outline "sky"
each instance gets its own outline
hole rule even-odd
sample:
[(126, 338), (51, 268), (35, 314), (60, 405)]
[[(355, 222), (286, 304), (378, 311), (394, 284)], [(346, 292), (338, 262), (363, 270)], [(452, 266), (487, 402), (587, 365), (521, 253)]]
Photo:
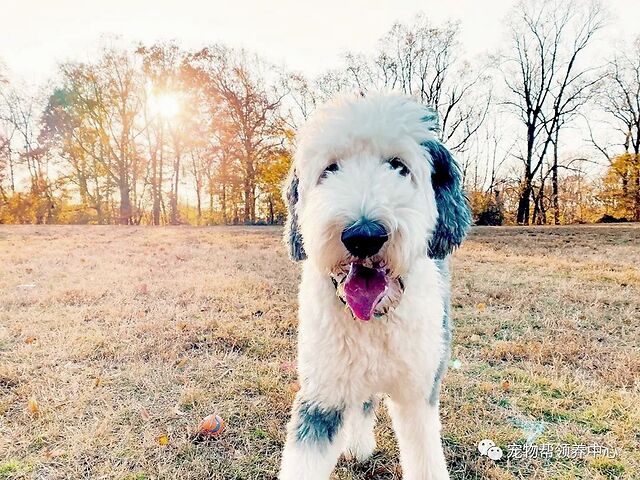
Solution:
[[(478, 55), (499, 48), (504, 36), (503, 21), (516, 0), (329, 0), (312, 2), (304, 0), (207, 0), (91, 0), (5, 0), (0, 8), (0, 59), (8, 67), (11, 77), (21, 79), (29, 83), (39, 83), (54, 75), (58, 63), (70, 60), (89, 60), (99, 45), (101, 37), (108, 34), (121, 35), (125, 41), (150, 43), (157, 40), (175, 40), (187, 47), (197, 47), (213, 42), (223, 42), (231, 46), (243, 47), (261, 54), (273, 62), (312, 75), (337, 65), (345, 51), (369, 52), (395, 20), (406, 21), (422, 10), (436, 25), (450, 19), (462, 21), (462, 42), (469, 55)], [(640, 0), (608, 0), (606, 4), (613, 15), (609, 35), (622, 38), (640, 34), (640, 26), (636, 20)]]

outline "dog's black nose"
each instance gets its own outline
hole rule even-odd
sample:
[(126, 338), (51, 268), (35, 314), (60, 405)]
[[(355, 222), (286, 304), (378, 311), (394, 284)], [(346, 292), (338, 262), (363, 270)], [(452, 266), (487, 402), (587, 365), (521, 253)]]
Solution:
[(364, 219), (348, 227), (342, 232), (341, 241), (349, 252), (354, 256), (360, 259), (364, 259), (372, 256), (379, 252), (383, 245), (388, 239), (388, 234), (385, 228), (380, 223)]

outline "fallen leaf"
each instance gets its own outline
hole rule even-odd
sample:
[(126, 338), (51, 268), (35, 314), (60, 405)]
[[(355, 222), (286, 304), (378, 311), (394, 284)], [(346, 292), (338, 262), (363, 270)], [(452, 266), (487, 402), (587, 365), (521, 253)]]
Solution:
[(481, 312), (483, 312), (486, 308), (486, 304), (484, 303), (478, 303), (476, 306), (477, 310)]
[(508, 380), (504, 380), (502, 383), (502, 388), (504, 392), (508, 392), (510, 389), (510, 381)]
[(169, 444), (169, 439), (168, 435), (164, 434), (162, 435), (161, 435), (156, 439), (159, 445), (165, 446)]
[(140, 415), (143, 420), (145, 421), (149, 421), (151, 418), (151, 417), (147, 409), (146, 408), (142, 408), (140, 411)]
[(28, 412), (35, 415), (39, 413), (39, 406), (37, 401), (35, 398), (31, 397), (28, 401), (27, 408)]
[(180, 368), (184, 367), (187, 363), (188, 362), (187, 358), (182, 358), (176, 365), (176, 367)]
[(138, 293), (143, 294), (148, 294), (148, 285), (145, 283), (143, 283), (138, 286)]
[(294, 381), (296, 382), (291, 383), (289, 387), (290, 392), (293, 393), (297, 393), (300, 389), (300, 385), (298, 381)]
[(295, 372), (296, 370), (296, 362), (292, 361), (286, 361), (281, 363), (280, 367), (281, 371), (286, 372)]

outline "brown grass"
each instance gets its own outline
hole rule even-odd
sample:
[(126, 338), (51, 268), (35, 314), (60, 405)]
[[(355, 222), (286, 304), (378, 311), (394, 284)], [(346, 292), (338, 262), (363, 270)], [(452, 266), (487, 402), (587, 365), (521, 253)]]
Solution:
[[(0, 227), (0, 479), (28, 478), (49, 479), (274, 479), (296, 380), (289, 361), (295, 361), (297, 267), (286, 259), (277, 228), (178, 228), (50, 227)], [(640, 478), (640, 324), (640, 226), (613, 226), (548, 228), (475, 228), (455, 259), (453, 312), (455, 325), (454, 356), (462, 366), (447, 373), (442, 400), (445, 446), (454, 479)], [(478, 456), (474, 445), (482, 438), (492, 438), (501, 446), (525, 440), (522, 421), (543, 421), (546, 429), (536, 443), (602, 444), (619, 449), (616, 459), (489, 460)], [(400, 479), (395, 440), (384, 408), (379, 411), (379, 452), (363, 466), (340, 461), (335, 479)], [(196, 440), (193, 435), (200, 418), (215, 411), (227, 422), (227, 431), (215, 440)], [(162, 435), (168, 436), (169, 445), (158, 443)]]

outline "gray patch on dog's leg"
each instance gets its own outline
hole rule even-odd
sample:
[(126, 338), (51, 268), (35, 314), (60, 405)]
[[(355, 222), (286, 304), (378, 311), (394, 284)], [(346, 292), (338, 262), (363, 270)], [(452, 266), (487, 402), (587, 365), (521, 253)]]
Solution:
[(444, 312), (442, 320), (443, 330), (443, 341), (445, 348), (441, 358), (435, 375), (434, 382), (431, 393), (429, 397), (429, 404), (435, 406), (439, 404), (440, 389), (443, 377), (446, 372), (451, 352), (452, 327), (450, 319), (450, 282), (449, 257), (442, 260), (435, 260), (441, 279), (442, 284), (445, 288), (444, 297)]
[(303, 400), (298, 404), (298, 422), (295, 428), (297, 441), (301, 442), (310, 441), (321, 443), (326, 442), (332, 442), (342, 425), (343, 421), (344, 407), (324, 407), (318, 402)]
[(372, 395), (369, 400), (363, 402), (362, 409), (364, 414), (366, 415), (370, 415), (374, 413), (379, 404), (380, 400), (378, 396), (376, 395)]

